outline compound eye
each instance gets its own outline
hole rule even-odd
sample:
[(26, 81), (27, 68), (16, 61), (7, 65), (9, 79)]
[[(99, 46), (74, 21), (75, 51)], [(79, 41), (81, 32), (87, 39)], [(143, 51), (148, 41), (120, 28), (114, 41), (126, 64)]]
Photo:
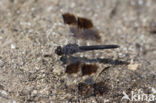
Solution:
[(63, 53), (62, 54), (62, 50), (61, 46), (58, 46), (55, 51), (56, 54), (58, 55), (62, 55)]

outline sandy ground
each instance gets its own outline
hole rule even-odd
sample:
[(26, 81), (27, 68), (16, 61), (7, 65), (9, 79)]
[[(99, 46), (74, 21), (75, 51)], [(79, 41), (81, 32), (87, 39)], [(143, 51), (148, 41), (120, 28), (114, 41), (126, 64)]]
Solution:
[[(141, 88), (145, 94), (151, 94), (151, 89), (156, 87), (156, 34), (150, 30), (156, 29), (156, 0), (0, 0), (0, 103), (24, 103), (22, 102), (31, 103), (36, 102), (47, 103), (66, 103), (70, 102), (91, 103), (120, 103), (123, 96), (123, 91), (130, 96), (132, 91), (137, 91)], [(110, 67), (100, 74), (95, 82), (102, 81), (109, 86), (108, 91), (101, 96), (91, 96), (84, 98), (78, 94), (78, 90), (77, 87), (78, 83), (90, 78), (95, 78), (94, 74), (88, 77), (84, 77), (69, 75), (65, 74), (65, 68), (66, 64), (64, 64), (60, 61), (60, 57), (55, 54), (55, 48), (60, 45), (65, 45), (68, 43), (74, 43), (76, 39), (71, 34), (67, 25), (64, 25), (61, 14), (66, 12), (69, 12), (79, 16), (90, 18), (93, 22), (95, 26), (99, 31), (101, 38), (101, 42), (76, 40), (76, 42), (81, 45), (106, 44), (116, 44), (120, 45), (120, 49), (79, 53), (73, 56), (84, 57), (91, 59), (102, 58), (103, 62), (97, 62), (98, 68), (100, 70), (106, 67)], [(113, 60), (129, 62), (129, 64), (118, 64)], [(129, 100), (123, 100), (122, 103), (127, 103)], [(51, 57), (46, 57), (45, 55), (49, 55)], [(141, 102), (147, 102), (146, 100)]]

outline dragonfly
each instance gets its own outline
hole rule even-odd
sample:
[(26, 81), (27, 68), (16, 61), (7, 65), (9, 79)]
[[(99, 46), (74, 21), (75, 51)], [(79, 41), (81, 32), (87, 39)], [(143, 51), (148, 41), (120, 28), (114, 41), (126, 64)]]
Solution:
[[(100, 42), (101, 38), (97, 29), (96, 30), (91, 20), (87, 18), (81, 17), (77, 17), (73, 14), (69, 13), (63, 13), (62, 16), (64, 23), (65, 24), (69, 25), (70, 29), (70, 31), (76, 39), (93, 40), (93, 41), (95, 40), (99, 42)], [(87, 46), (85, 45), (81, 46), (75, 43), (72, 44), (70, 43), (63, 46), (64, 47), (59, 46), (55, 49), (55, 53), (60, 56), (64, 56), (62, 55), (69, 56), (80, 52), (84, 52), (96, 50), (113, 49), (119, 48), (121, 46), (117, 45), (93, 45)], [(66, 73), (70, 74), (75, 73), (77, 73), (79, 70), (79, 68), (82, 68), (82, 75), (89, 75), (96, 72), (98, 67), (96, 64), (89, 64), (83, 63), (79, 61), (76, 62), (68, 64), (66, 68)]]
[[(62, 14), (62, 19), (63, 17), (64, 24), (69, 25), (70, 29), (70, 31), (76, 39), (89, 40), (91, 40), (99, 42), (101, 41), (101, 37), (99, 34), (98, 30), (96, 29), (95, 28), (91, 20), (87, 18), (81, 17), (77, 17), (73, 14), (69, 13), (66, 13)], [(114, 49), (121, 47), (118, 45), (88, 45), (90, 46), (84, 45), (79, 45), (75, 43), (72, 44), (70, 43), (63, 46), (59, 46), (55, 49), (55, 53), (59, 56), (62, 56), (62, 60), (65, 55), (65, 57), (73, 55), (77, 53), (79, 53), (96, 50)], [(70, 74), (79, 73), (77, 72), (81, 71), (82, 76), (90, 75), (97, 72), (98, 66), (94, 63), (90, 63), (90, 64), (83, 62), (80, 60), (78, 60), (78, 61), (70, 63), (68, 63), (68, 65), (66, 67), (65, 73)], [(79, 83), (78, 86), (79, 94), (88, 94), (88, 89), (86, 88), (90, 88), (94, 93), (89, 93), (90, 95), (97, 94), (103, 95), (103, 94), (107, 88), (103, 82), (99, 82), (90, 84), (83, 83)], [(85, 92), (84, 93), (84, 88), (87, 91)]]
[(94, 50), (108, 49), (112, 49), (119, 48), (119, 46), (117, 45), (98, 45), (84, 46), (80, 46), (77, 44), (68, 44), (63, 47), (59, 46), (58, 46), (55, 51), (56, 54), (59, 55), (69, 55), (80, 52), (84, 52)]

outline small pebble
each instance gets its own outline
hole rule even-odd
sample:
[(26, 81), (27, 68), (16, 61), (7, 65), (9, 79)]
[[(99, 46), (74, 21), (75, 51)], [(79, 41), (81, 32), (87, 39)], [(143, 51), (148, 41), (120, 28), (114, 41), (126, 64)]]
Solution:
[(13, 44), (11, 44), (11, 49), (15, 49), (17, 47)]
[(9, 94), (4, 90), (0, 90), (0, 94), (7, 96)]
[(62, 69), (56, 68), (53, 70), (54, 75), (55, 74), (60, 75), (62, 71)]
[(128, 69), (135, 71), (140, 68), (141, 64), (129, 64), (128, 67)]

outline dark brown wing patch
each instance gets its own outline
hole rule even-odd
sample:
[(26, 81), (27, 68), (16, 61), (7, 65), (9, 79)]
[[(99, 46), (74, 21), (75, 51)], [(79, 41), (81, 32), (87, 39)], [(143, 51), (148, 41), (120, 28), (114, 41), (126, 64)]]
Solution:
[(66, 71), (65, 72), (69, 74), (71, 74), (79, 72), (79, 71), (81, 67), (82, 76), (89, 75), (93, 74), (91, 73), (96, 73), (96, 72), (98, 68), (98, 66), (94, 64), (86, 64), (74, 63), (70, 63), (72, 64), (68, 64), (66, 68)]
[(68, 13), (66, 13), (62, 15), (63, 19), (65, 24), (72, 25), (76, 25), (77, 23), (76, 17), (72, 14)]
[(66, 70), (65, 72), (69, 74), (76, 73), (80, 70), (80, 63), (74, 63), (67, 65)]
[(78, 24), (78, 28), (89, 29), (93, 27), (93, 24), (91, 20), (86, 18), (78, 17), (78, 22), (77, 20)]
[(82, 71), (82, 75), (84, 76), (85, 75), (89, 75), (93, 73), (96, 73), (98, 67), (96, 66), (98, 65), (92, 64), (83, 64), (81, 69)]

